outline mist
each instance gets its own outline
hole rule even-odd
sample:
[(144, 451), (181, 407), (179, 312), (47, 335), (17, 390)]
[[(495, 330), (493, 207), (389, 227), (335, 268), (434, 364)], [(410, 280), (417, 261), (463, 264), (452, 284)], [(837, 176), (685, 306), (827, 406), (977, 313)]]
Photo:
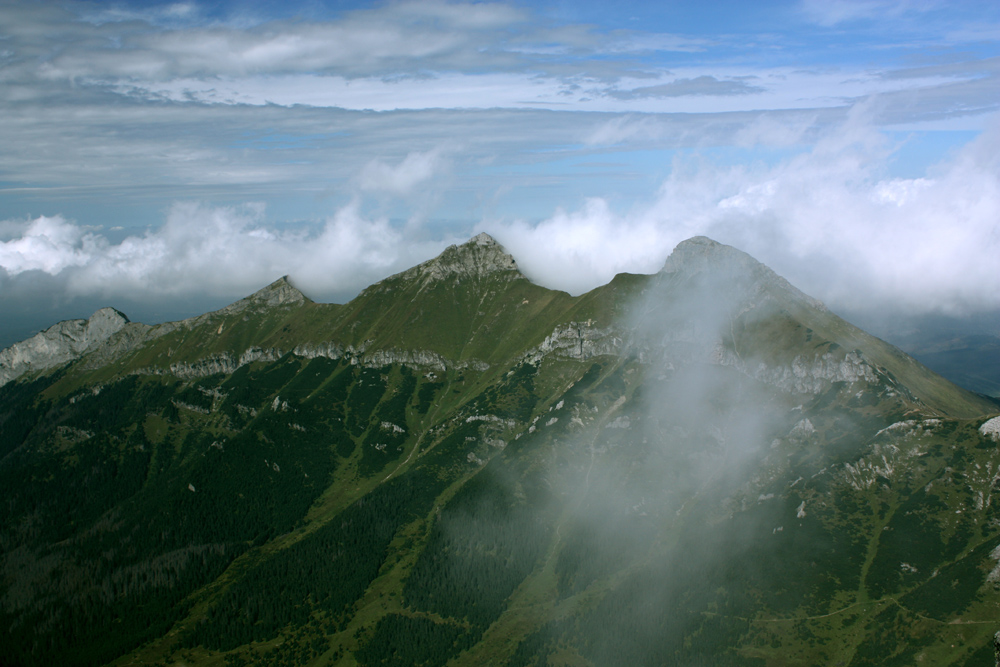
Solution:
[[(532, 599), (579, 615), (577, 624), (554, 621), (536, 629), (523, 646), (573, 646), (595, 664), (702, 664), (707, 646), (731, 648), (745, 629), (737, 619), (755, 615), (754, 603), (734, 585), (754, 585), (781, 567), (771, 553), (806, 520), (807, 504), (787, 484), (791, 453), (810, 451), (816, 442), (806, 406), (814, 396), (755, 379), (753, 370), (776, 361), (758, 343), (754, 327), (766, 325), (780, 312), (777, 299), (804, 297), (744, 254), (707, 243), (687, 244), (672, 255), (664, 272), (648, 279), (633, 296), (622, 323), (623, 349), (618, 357), (599, 356), (581, 361), (587, 372), (533, 420), (531, 433), (479, 473), (514, 497), (526, 495), (548, 528), (542, 534), (533, 522), (519, 540), (529, 545), (542, 540), (544, 547), (525, 548), (539, 560), (533, 578), (518, 591), (538, 591)], [(470, 520), (446, 514), (446, 526), (461, 535)], [(544, 479), (543, 493), (529, 491), (530, 479)], [(722, 621), (699, 630), (712, 609)], [(692, 645), (684, 644), (692, 636), (703, 637)], [(561, 361), (546, 359), (540, 363), (557, 366)]]

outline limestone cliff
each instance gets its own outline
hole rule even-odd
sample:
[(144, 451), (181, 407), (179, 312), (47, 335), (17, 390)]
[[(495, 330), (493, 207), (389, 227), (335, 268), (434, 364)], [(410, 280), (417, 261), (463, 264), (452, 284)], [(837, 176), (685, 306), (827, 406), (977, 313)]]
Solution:
[(129, 323), (128, 317), (111, 307), (98, 310), (89, 319), (69, 320), (61, 322), (39, 333), (0, 352), (0, 386), (26, 374), (42, 371), (73, 361), (96, 348)]

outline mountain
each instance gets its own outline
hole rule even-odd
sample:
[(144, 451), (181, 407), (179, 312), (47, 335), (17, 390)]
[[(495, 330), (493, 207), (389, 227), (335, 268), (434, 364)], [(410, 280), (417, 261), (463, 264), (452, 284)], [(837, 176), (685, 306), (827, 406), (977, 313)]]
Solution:
[(368, 288), (346, 305), (313, 303), (284, 278), (225, 308), (183, 321), (147, 327), (109, 310), (87, 322), (63, 323), (0, 354), (0, 482), (6, 493), (0, 521), (0, 625), (8, 631), (2, 664), (627, 665), (978, 665), (992, 660), (1000, 570), (1000, 424), (998, 403), (954, 386), (893, 347), (853, 326), (741, 251), (699, 236), (679, 244), (657, 275), (617, 275), (609, 284), (577, 297), (532, 284), (498, 242), (484, 234)]
[(951, 334), (937, 337), (927, 337), (909, 336), (901, 340), (912, 355), (920, 359), (922, 363), (942, 375), (967, 388), (994, 397), (1000, 397), (1000, 337), (988, 334)]

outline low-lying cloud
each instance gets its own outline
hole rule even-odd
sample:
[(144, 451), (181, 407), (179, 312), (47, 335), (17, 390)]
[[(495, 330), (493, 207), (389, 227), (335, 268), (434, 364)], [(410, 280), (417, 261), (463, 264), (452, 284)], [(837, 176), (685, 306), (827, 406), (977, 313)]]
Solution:
[[(621, 212), (604, 198), (589, 198), (577, 210), (558, 210), (540, 223), (499, 219), (440, 230), (415, 220), (405, 224), (366, 214), (362, 198), (352, 201), (323, 222), (290, 228), (269, 222), (263, 206), (217, 207), (190, 202), (173, 205), (162, 227), (112, 243), (104, 235), (58, 216), (0, 223), (0, 277), (8, 295), (32, 274), (55, 277), (69, 296), (119, 295), (130, 298), (195, 295), (243, 296), (286, 273), (315, 299), (346, 299), (373, 282), (438, 254), (444, 247), (478, 231), (489, 231), (509, 249), (527, 275), (542, 285), (578, 294), (604, 283), (620, 272), (655, 273), (678, 242), (695, 235), (706, 235), (749, 252), (807, 292), (842, 310), (892, 309), (898, 312), (962, 314), (1000, 308), (1000, 225), (1000, 122), (917, 179), (888, 176), (899, 147), (866, 121), (866, 109), (858, 107), (847, 120), (807, 148), (775, 164), (723, 165), (698, 157), (676, 157), (669, 176), (651, 201)], [(413, 153), (396, 163), (373, 161), (358, 175), (358, 191), (369, 194), (404, 195), (427, 187), (441, 166), (439, 153)]]
[(532, 277), (542, 284), (578, 293), (608, 281), (619, 271), (654, 273), (677, 243), (693, 235), (705, 235), (740, 248), (776, 269), (804, 290), (838, 308), (892, 308), (900, 311), (957, 313), (1000, 308), (1000, 279), (996, 259), (1000, 254), (1000, 120), (947, 161), (940, 163), (918, 178), (890, 178), (888, 169), (899, 147), (865, 121), (866, 109), (858, 107), (844, 124), (831, 130), (809, 150), (775, 164), (725, 166), (694, 158), (675, 160), (672, 172), (651, 204), (620, 213), (601, 198), (589, 199), (578, 211), (560, 211), (538, 224), (523, 222), (483, 224), (481, 228), (494, 231)]
[(316, 297), (352, 295), (374, 281), (434, 255), (444, 247), (444, 241), (418, 242), (383, 218), (371, 219), (362, 215), (354, 202), (320, 225), (294, 229), (281, 229), (267, 223), (262, 206), (214, 207), (185, 202), (172, 207), (163, 226), (142, 235), (130, 236), (116, 244), (59, 216), (35, 219), (24, 224), (21, 234), (0, 244), (0, 266), (8, 277), (9, 289), (17, 289), (17, 277), (37, 271), (61, 278), (67, 295), (142, 298), (189, 296), (242, 296), (287, 273), (308, 293)]

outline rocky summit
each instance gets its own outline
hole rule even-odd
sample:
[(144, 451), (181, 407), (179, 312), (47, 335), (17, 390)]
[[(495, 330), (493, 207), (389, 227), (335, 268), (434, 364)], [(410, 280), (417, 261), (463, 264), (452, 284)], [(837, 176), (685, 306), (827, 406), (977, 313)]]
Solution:
[(500, 244), (483, 233), (418, 266), (372, 285), (347, 304), (316, 304), (283, 278), (228, 307), (180, 322), (147, 326), (106, 308), (87, 321), (63, 322), (0, 353), (0, 416), (0, 619), (3, 665), (753, 665), (992, 665), (1000, 583), (1000, 452), (998, 403), (950, 384), (903, 353), (845, 321), (743, 252), (700, 236), (679, 244), (656, 275), (618, 275), (608, 284), (576, 297), (530, 283)]
[(58, 323), (22, 342), (0, 351), (0, 386), (20, 376), (44, 371), (70, 362), (93, 350), (115, 333), (121, 330), (129, 321), (127, 317), (113, 308), (102, 308), (86, 320), (69, 320)]

